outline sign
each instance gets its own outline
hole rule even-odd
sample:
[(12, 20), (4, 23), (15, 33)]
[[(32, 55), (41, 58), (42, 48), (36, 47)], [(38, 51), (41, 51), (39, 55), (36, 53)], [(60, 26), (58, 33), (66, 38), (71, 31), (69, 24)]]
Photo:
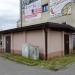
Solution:
[(36, 0), (21, 0), (22, 2), (22, 9), (24, 9), (26, 5), (27, 5), (33, 2), (38, 1)]
[(24, 16), (26, 21), (27, 21), (40, 18), (41, 17), (42, 9), (41, 4), (41, 0), (36, 0), (38, 1), (35, 1), (27, 5), (25, 5), (25, 16)]
[[(50, 17), (56, 17), (64, 15), (62, 13), (63, 8), (69, 3), (73, 1), (71, 0), (50, 0)], [(72, 7), (69, 7), (70, 9), (67, 10), (71, 11), (71, 8)], [(67, 14), (68, 14), (68, 13), (67, 12)]]

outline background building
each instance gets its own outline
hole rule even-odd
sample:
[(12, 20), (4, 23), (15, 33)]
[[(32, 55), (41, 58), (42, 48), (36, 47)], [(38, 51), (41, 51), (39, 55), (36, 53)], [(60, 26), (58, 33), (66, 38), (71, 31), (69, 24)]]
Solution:
[[(41, 23), (49, 22), (58, 23), (63, 24), (61, 23), (66, 23), (67, 24), (75, 27), (75, 16), (74, 18), (75, 12), (75, 2), (74, 4), (75, 1), (73, 0), (30, 0), (32, 1), (26, 0), (21, 0), (22, 2), (21, 6), (22, 4), (22, 15), (21, 13), (22, 17), (22, 26), (35, 25)], [(17, 27), (21, 27), (21, 21), (19, 21)], [(28, 13), (29, 12), (31, 13)]]

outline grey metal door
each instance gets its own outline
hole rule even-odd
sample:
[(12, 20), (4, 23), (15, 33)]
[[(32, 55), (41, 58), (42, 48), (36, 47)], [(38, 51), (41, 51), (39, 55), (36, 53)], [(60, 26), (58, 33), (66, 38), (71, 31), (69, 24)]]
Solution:
[(11, 49), (11, 37), (10, 36), (6, 36), (6, 52), (10, 53)]
[(69, 36), (70, 35), (66, 34), (64, 36), (64, 53), (65, 55), (69, 54)]

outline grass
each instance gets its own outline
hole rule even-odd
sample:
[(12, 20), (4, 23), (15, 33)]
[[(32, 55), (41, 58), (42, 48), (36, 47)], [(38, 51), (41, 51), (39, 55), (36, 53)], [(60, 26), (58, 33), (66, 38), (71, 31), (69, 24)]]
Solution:
[(58, 58), (60, 57), (49, 60), (45, 61), (46, 60), (35, 60), (28, 58), (26, 58), (22, 56), (10, 54), (6, 53), (2, 53), (1, 55), (0, 53), (0, 56), (10, 60), (18, 62), (26, 65), (33, 66), (37, 66), (45, 68), (52, 70), (58, 70), (65, 67), (66, 66), (74, 62), (75, 62), (75, 54), (62, 57)]

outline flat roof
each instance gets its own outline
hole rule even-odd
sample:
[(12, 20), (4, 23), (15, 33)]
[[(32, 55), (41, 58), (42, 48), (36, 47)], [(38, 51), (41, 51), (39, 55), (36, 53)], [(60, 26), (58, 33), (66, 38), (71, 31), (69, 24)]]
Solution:
[(0, 31), (1, 34), (16, 33), (18, 32), (29, 31), (37, 30), (46, 29), (51, 29), (57, 31), (62, 31), (74, 33), (75, 32), (75, 28), (69, 25), (65, 24), (61, 24), (49, 22), (45, 22), (47, 23), (42, 23), (34, 25), (27, 26), (23, 27), (17, 28), (6, 30)]

